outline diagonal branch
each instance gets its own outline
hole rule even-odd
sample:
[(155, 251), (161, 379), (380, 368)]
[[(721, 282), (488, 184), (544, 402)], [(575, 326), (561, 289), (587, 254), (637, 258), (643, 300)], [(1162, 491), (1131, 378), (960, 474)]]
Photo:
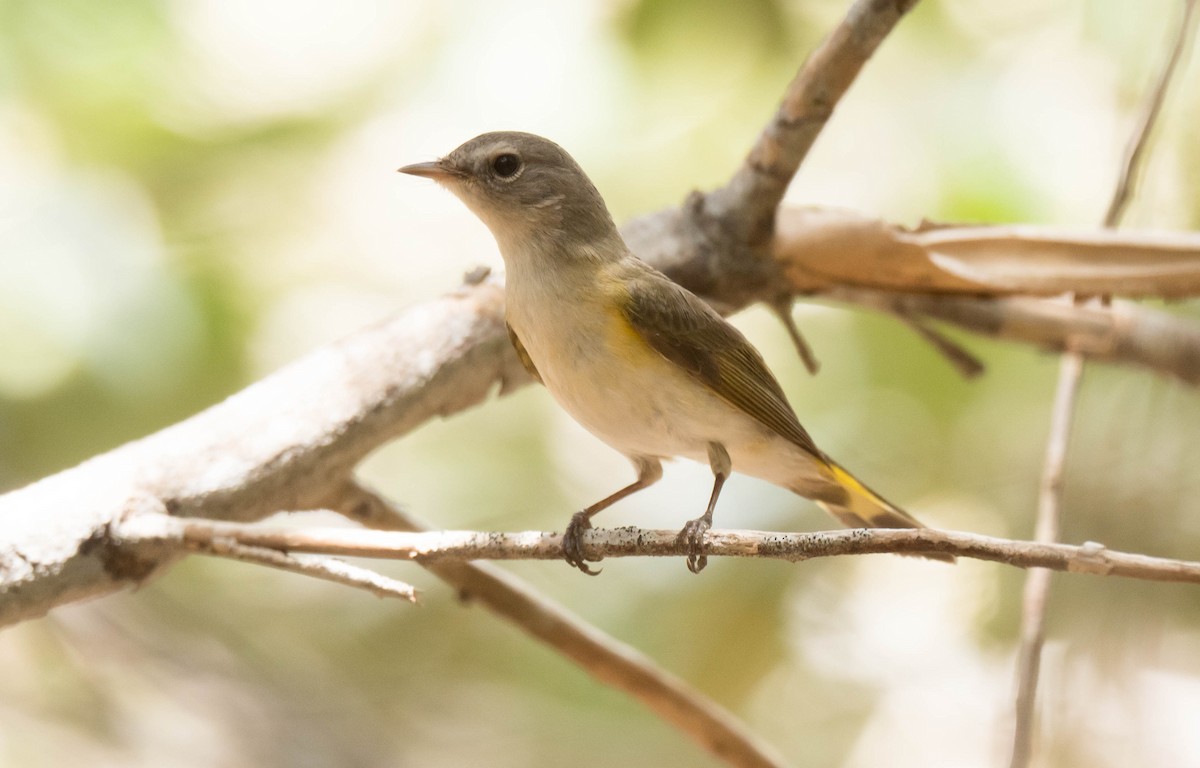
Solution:
[(857, 0), (842, 21), (812, 53), (789, 85), (775, 115), (762, 132), (741, 166), (726, 185), (708, 195), (707, 203), (714, 216), (725, 219), (731, 212), (743, 225), (743, 240), (752, 245), (765, 244), (773, 234), (776, 211), (792, 178), (841, 99), (884, 39), (915, 4), (917, 0)]
[(1150, 93), (1138, 125), (1133, 134), (1126, 152), (1119, 179), (1104, 220), (1107, 227), (1116, 227), (1123, 216), (1145, 164), (1145, 154), (1149, 145), (1149, 138), (1161, 112), (1169, 88), (1184, 53), (1189, 47), (1189, 40), (1194, 28), (1193, 18), (1198, 0), (1183, 0), (1183, 14), (1178, 24), (1171, 51), (1161, 70), (1156, 84)]
[[(444, 560), (421, 563), (431, 572), (466, 595), (560, 653), (601, 682), (626, 693), (730, 765), (746, 768), (781, 768), (786, 763), (728, 711), (633, 648), (589, 624), (545, 596), (540, 595), (515, 576), (486, 563)], [(420, 531), (423, 526), (378, 494), (352, 481), (345, 484), (333, 503), (341, 513), (369, 527), (392, 531)]]

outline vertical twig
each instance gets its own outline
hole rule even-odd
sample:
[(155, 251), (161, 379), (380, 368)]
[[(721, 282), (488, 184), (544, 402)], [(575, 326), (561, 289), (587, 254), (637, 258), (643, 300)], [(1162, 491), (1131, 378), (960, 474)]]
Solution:
[[(1023, 595), (1018, 663), (1018, 687), (1011, 768), (1025, 768), (1031, 759), (1036, 708), (1036, 694), (1044, 636), (1044, 625), (1052, 571), (1033, 567), (1027, 575)], [(1059, 534), (1061, 489), (1071, 425), (1083, 368), (1081, 354), (1072, 351), (1062, 354), (1043, 471), (1039, 492), (1035, 537), (1037, 542), (1055, 542)]]
[[(1032, 759), (1036, 708), (1036, 694), (1044, 636), (1045, 617), (1051, 581), (1051, 572), (1043, 569), (1031, 569), (1024, 587), (1018, 661), (1018, 689), (1016, 698), (1014, 736), (1010, 768), (1026, 768)], [(1080, 352), (1071, 350), (1062, 355), (1039, 494), (1035, 539), (1039, 542), (1057, 541), (1060, 526), (1061, 489), (1072, 421), (1083, 370), (1083, 359)], [(1131, 199), (1145, 163), (1149, 138), (1160, 115), (1166, 94), (1190, 37), (1196, 0), (1184, 0), (1184, 8), (1170, 53), (1144, 106), (1141, 119), (1131, 137), (1112, 198), (1104, 219), (1104, 226), (1112, 228), (1118, 225)]]

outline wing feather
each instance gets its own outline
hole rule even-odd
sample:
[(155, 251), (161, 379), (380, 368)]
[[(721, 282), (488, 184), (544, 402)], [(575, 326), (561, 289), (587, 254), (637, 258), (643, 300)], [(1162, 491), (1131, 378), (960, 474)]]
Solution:
[(824, 461), (824, 457), (798, 420), (783, 391), (758, 352), (741, 333), (698, 297), (659, 273), (648, 270), (624, 282), (628, 295), (618, 299), (626, 320), (651, 347), (723, 398), (783, 437)]

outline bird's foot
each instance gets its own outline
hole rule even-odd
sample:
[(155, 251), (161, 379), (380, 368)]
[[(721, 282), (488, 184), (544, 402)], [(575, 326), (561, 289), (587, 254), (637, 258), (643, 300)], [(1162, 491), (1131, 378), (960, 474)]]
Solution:
[(592, 528), (589, 515), (584, 510), (574, 514), (563, 535), (562, 544), (566, 563), (588, 575), (597, 575), (602, 571), (599, 569), (593, 570), (587, 565), (582, 549), (582, 536), (584, 532)]
[(711, 528), (711, 521), (706, 515), (702, 517), (688, 521), (678, 535), (677, 541), (687, 549), (687, 567), (693, 573), (697, 574), (707, 566), (707, 556), (702, 554), (705, 534)]

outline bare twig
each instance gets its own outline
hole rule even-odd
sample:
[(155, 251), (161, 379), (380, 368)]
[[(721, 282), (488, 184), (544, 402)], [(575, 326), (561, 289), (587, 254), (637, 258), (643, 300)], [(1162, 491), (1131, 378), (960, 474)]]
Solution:
[(1160, 114), (1168, 90), (1184, 53), (1188, 48), (1188, 41), (1194, 28), (1193, 17), (1198, 0), (1183, 0), (1183, 16), (1179, 22), (1170, 54), (1160, 72), (1158, 80), (1144, 108), (1138, 126), (1132, 135), (1121, 170), (1117, 186), (1104, 219), (1107, 227), (1115, 227), (1120, 220), (1131, 198), (1144, 164), (1144, 154), (1149, 144), (1148, 140)]
[(418, 603), (418, 590), (411, 585), (364, 568), (326, 557), (309, 557), (292, 555), (276, 550), (238, 544), (215, 537), (203, 546), (196, 546), (194, 551), (203, 554), (218, 556), (275, 568), (340, 584), (366, 590), (379, 597), (395, 597), (414, 603)]
[(963, 377), (968, 379), (976, 377), (984, 372), (985, 366), (977, 357), (964, 347), (942, 333), (922, 317), (906, 314), (901, 311), (896, 313), (897, 317), (911, 328), (945, 358)]
[(776, 114), (764, 129), (742, 165), (726, 185), (708, 195), (707, 204), (717, 218), (725, 218), (731, 211), (744, 228), (744, 240), (752, 246), (766, 243), (773, 233), (776, 211), (792, 178), (841, 99), (867, 61), (904, 15), (916, 4), (916, 0), (857, 0), (842, 21), (808, 58), (788, 87)]
[[(787, 763), (732, 714), (634, 648), (605, 633), (529, 587), (517, 577), (490, 564), (443, 560), (421, 564), (467, 597), (478, 602), (575, 663), (599, 681), (629, 695), (728, 764), (742, 768), (780, 768)], [(376, 493), (353, 482), (346, 484), (335, 503), (340, 512), (370, 527), (395, 531), (416, 531), (424, 526)]]
[(819, 371), (820, 364), (807, 341), (799, 329), (792, 315), (793, 300), (790, 296), (784, 295), (768, 303), (769, 307), (787, 331), (808, 373), (814, 375)]
[[(1027, 578), (1024, 590), (1018, 664), (1018, 689), (1015, 707), (1015, 721), (1011, 768), (1027, 768), (1032, 757), (1036, 710), (1036, 696), (1044, 637), (1044, 627), (1051, 583), (1050, 571), (1034, 569)], [(1063, 478), (1072, 422), (1083, 372), (1083, 356), (1074, 348), (1062, 356), (1039, 495), (1035, 539), (1040, 542), (1055, 542), (1059, 536)], [(1146, 102), (1141, 120), (1133, 134), (1103, 225), (1110, 230), (1117, 227), (1132, 195), (1145, 160), (1149, 140), (1190, 33), (1195, 0), (1185, 0), (1185, 7), (1172, 49)]]
[[(1109, 550), (1100, 544), (1069, 545), (1015, 540), (933, 529), (851, 529), (802, 533), (790, 533), (737, 530), (713, 530), (708, 533), (701, 553), (711, 556), (763, 558), (796, 562), (825, 557), (887, 553), (898, 554), (937, 553), (1003, 563), (1014, 567), (1035, 568), (1156, 581), (1200, 583), (1200, 563)], [(427, 566), (451, 560), (561, 560), (562, 556), (561, 534), (535, 531), (515, 532), (436, 531), (415, 533), (334, 528), (293, 528), (172, 518), (145, 524), (138, 517), (119, 526), (119, 534), (128, 547), (197, 546), (217, 537), (225, 537), (242, 544), (286, 551), (415, 561)], [(583, 535), (583, 549), (590, 559), (643, 556), (658, 557), (686, 557), (690, 552), (687, 543), (680, 543), (677, 530), (657, 530), (625, 527), (613, 529), (594, 529)]]
[[(1044, 636), (1045, 616), (1051, 582), (1051, 571), (1035, 567), (1027, 576), (1023, 596), (1017, 671), (1017, 688), (1014, 735), (1011, 768), (1024, 768), (1031, 760), (1036, 709), (1036, 695)], [(1059, 533), (1061, 489), (1072, 420), (1083, 368), (1082, 356), (1075, 352), (1067, 352), (1062, 356), (1039, 495), (1035, 534), (1035, 541), (1046, 543), (1056, 542)]]

